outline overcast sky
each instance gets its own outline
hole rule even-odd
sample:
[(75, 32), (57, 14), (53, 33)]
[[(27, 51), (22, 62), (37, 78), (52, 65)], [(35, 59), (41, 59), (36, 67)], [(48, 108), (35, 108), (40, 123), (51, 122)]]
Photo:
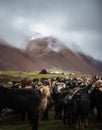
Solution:
[(32, 37), (33, 37), (35, 32), (40, 33), (45, 36), (49, 36), (51, 35), (56, 37), (63, 41), (65, 44), (74, 43), (78, 45), (84, 52), (91, 55), (95, 58), (102, 60), (102, 0), (0, 0), (0, 38), (5, 40), (12, 44), (13, 44), (18, 47), (23, 47), (25, 42), (31, 38)]

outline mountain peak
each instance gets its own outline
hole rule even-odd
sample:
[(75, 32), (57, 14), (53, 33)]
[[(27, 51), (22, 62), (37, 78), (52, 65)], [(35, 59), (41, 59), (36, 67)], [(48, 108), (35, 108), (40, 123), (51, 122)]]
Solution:
[(27, 47), (27, 50), (32, 51), (52, 51), (57, 53), (61, 51), (62, 49), (66, 48), (66, 46), (56, 38), (52, 37), (54, 36), (50, 36), (48, 37), (44, 37), (35, 39), (30, 41), (30, 42)]

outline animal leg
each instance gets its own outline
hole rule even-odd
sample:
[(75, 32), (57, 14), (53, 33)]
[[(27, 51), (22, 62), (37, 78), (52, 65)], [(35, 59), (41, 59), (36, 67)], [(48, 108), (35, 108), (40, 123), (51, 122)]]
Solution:
[(88, 119), (86, 117), (85, 122), (85, 127), (88, 127)]
[(2, 121), (1, 110), (0, 113), (0, 130), (2, 130)]
[(32, 114), (32, 130), (38, 130), (38, 115), (36, 114)]

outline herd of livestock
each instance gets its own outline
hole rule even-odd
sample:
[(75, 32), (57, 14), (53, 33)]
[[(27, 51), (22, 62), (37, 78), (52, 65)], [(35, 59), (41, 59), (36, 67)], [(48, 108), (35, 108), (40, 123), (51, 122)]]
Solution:
[(37, 79), (23, 78), (20, 82), (16, 81), (10, 81), (10, 87), (3, 86), (3, 84), (0, 85), (0, 130), (2, 127), (2, 112), (3, 110), (8, 108), (21, 113), (23, 119), (27, 122), (29, 121), (32, 125), (32, 130), (38, 130), (39, 123), (40, 125), (43, 120), (48, 120), (49, 118), (49, 112), (53, 110), (54, 114), (54, 119), (58, 120), (58, 119), (62, 120), (64, 124), (74, 125), (75, 129), (79, 129), (79, 128), (83, 129), (88, 126), (88, 120), (90, 115), (93, 116), (95, 115), (97, 120), (102, 120), (102, 77), (91, 76), (89, 77), (84, 77), (80, 78), (72, 77), (74, 78), (65, 77), (67, 78), (59, 77), (48, 79), (47, 78)]

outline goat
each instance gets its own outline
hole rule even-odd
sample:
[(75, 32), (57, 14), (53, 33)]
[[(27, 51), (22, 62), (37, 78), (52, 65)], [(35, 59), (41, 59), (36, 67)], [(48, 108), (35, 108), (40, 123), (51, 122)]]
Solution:
[(42, 86), (39, 88), (42, 94), (42, 97), (41, 102), (39, 106), (39, 124), (41, 124), (41, 121), (45, 110), (46, 110), (48, 102), (48, 96), (50, 96), (50, 90), (49, 86)]
[(84, 92), (81, 92), (79, 91), (83, 89), (81, 88), (77, 88), (77, 90), (76, 90), (71, 94), (73, 95), (67, 95), (64, 99), (64, 113), (63, 118), (64, 124), (66, 123), (66, 119), (67, 119), (69, 124), (75, 123), (76, 130), (77, 129), (80, 127), (83, 129), (84, 129), (84, 125), (88, 126), (86, 125), (88, 125), (87, 118), (90, 111), (90, 100), (88, 95)]
[(0, 87), (0, 130), (1, 128), (1, 114), (3, 109), (5, 108), (9, 108), (14, 110), (18, 112), (28, 112), (30, 116), (30, 122), (32, 125), (32, 130), (38, 130), (39, 111), (38, 110), (41, 100), (42, 96), (41, 92), (39, 90), (27, 89), (21, 88), (23, 89), (15, 88), (8, 88), (1, 86)]

